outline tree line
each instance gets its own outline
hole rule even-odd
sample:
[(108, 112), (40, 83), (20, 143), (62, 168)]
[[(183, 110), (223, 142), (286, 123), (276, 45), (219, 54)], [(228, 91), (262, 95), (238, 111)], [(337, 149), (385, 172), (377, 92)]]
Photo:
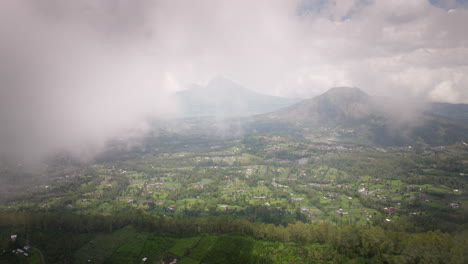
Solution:
[(96, 215), (82, 215), (62, 213), (33, 213), (21, 212), (11, 213), (5, 212), (0, 215), (0, 228), (4, 229), (45, 230), (56, 230), (64, 232), (81, 233), (91, 233), (112, 232), (126, 226), (131, 225), (146, 231), (156, 234), (182, 237), (205, 234), (217, 234), (236, 233), (250, 236), (259, 240), (276, 241), (285, 243), (316, 244), (325, 245), (333, 249), (336, 253), (351, 259), (358, 258), (369, 260), (374, 263), (463, 263), (465, 249), (467, 245), (466, 234), (453, 235), (437, 231), (432, 231), (420, 233), (410, 233), (389, 228), (365, 226), (336, 226), (329, 223), (304, 223), (299, 221), (286, 225), (277, 225), (251, 222), (245, 219), (238, 219), (227, 216), (214, 216), (203, 218), (175, 218), (151, 215), (142, 211), (128, 211), (110, 216)]

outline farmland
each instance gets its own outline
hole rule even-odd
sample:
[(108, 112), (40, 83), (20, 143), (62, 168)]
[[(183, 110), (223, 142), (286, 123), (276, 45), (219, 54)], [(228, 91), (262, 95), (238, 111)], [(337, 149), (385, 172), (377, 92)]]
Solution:
[[(339, 142), (315, 142), (308, 138), (266, 134), (221, 140), (205, 138), (152, 141), (146, 144), (144, 150), (116, 151), (105, 155), (92, 164), (59, 166), (49, 168), (66, 172), (43, 185), (35, 186), (32, 191), (11, 196), (0, 205), (5, 214), (27, 211), (31, 219), (43, 215), (56, 214), (111, 217), (116, 219), (103, 218), (99, 233), (86, 226), (98, 220), (78, 221), (70, 226), (65, 224), (64, 230), (73, 230), (76, 243), (66, 257), (82, 263), (90, 259), (95, 263), (137, 263), (145, 258), (156, 263), (178, 259), (179, 263), (236, 263), (233, 256), (251, 263), (288, 263), (301, 260), (301, 256), (318, 255), (317, 260), (326, 261), (327, 251), (339, 252), (332, 245), (311, 239), (309, 244), (297, 245), (301, 238), (294, 238), (294, 226), (299, 223), (313, 226), (326, 225), (340, 230), (351, 227), (362, 229), (389, 230), (414, 233), (437, 231), (452, 234), (465, 231), (467, 167), (468, 148), (462, 143), (440, 147), (388, 147)], [(122, 225), (118, 216), (129, 214), (157, 220), (127, 220), (140, 229)], [(154, 222), (162, 221), (163, 236), (151, 232)], [(218, 219), (233, 219), (228, 221), (246, 221), (224, 228)], [(57, 261), (54, 245), (43, 245), (43, 249)], [(24, 224), (3, 233), (26, 232)], [(30, 221), (40, 229), (51, 229), (50, 225)], [(167, 225), (172, 221), (181, 221), (173, 227)], [(192, 226), (193, 221), (202, 221), (200, 225)], [(46, 241), (55, 239), (47, 236)]]

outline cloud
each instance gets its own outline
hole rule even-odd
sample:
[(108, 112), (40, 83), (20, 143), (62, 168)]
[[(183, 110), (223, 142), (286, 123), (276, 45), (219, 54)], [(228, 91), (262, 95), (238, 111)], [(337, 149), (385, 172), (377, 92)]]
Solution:
[(145, 129), (147, 119), (164, 117), (176, 111), (170, 101), (170, 91), (173, 85), (168, 79), (164, 66), (152, 52), (150, 45), (151, 41), (146, 39), (143, 21), (140, 16), (144, 9), (126, 5), (110, 7), (111, 1), (99, 2), (103, 5), (90, 6), (86, 3), (43, 1), (3, 1), (0, 5), (2, 21), (0, 28), (1, 43), (0, 54), (0, 122), (2, 126), (0, 132), (1, 154), (35, 162), (57, 151), (70, 151), (80, 157), (86, 158), (100, 149), (109, 138), (133, 135)]
[(40, 156), (58, 149), (71, 149), (79, 153), (103, 144), (107, 139), (128, 134), (129, 129), (142, 128), (149, 117), (163, 118), (178, 111), (171, 99), (171, 94), (193, 83), (204, 84), (217, 75), (227, 76), (251, 89), (268, 94), (296, 97), (309, 97), (323, 92), (333, 86), (356, 86), (373, 95), (392, 96), (396, 100), (412, 98), (416, 101), (433, 100), (468, 103), (467, 74), (468, 37), (464, 27), (468, 22), (468, 11), (461, 1), (389, 1), (353, 0), (339, 1), (311, 0), (283, 1), (277, 0), (239, 1), (215, 0), (183, 1), (145, 0), (139, 1), (123, 0), (119, 1), (103, 0), (58, 1), (8, 0), (0, 2), (0, 146), (3, 152), (20, 156)]
[[(162, 9), (156, 11), (159, 36), (166, 54), (176, 66), (170, 69), (171, 74), (179, 81), (182, 87), (192, 82), (206, 83), (215, 75), (222, 74), (258, 91), (276, 95), (305, 97), (315, 95), (335, 85), (357, 86), (372, 94), (383, 95), (399, 93), (403, 96), (412, 95), (420, 99), (431, 99), (429, 94), (439, 83), (452, 78), (452, 74), (464, 74), (467, 64), (464, 59), (468, 50), (468, 39), (462, 26), (468, 22), (468, 11), (460, 8), (450, 13), (424, 0), (409, 1), (302, 1), (253, 1), (203, 1), (195, 3), (164, 3)], [(468, 103), (462, 78), (455, 80), (454, 87), (460, 94), (455, 101)]]

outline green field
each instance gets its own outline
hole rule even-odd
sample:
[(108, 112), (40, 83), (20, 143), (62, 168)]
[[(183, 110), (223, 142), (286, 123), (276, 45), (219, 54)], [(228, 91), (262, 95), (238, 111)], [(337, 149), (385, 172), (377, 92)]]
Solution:
[[(124, 152), (124, 156), (91, 164), (50, 167), (50, 172), (58, 175), (48, 186), (36, 186), (33, 192), (17, 193), (1, 201), (0, 228), (3, 241), (0, 258), (3, 262), (22, 263), (37, 263), (39, 253), (33, 250), (28, 258), (11, 252), (29, 243), (42, 252), (48, 263), (106, 263), (140, 263), (144, 257), (147, 263), (164, 263), (177, 259), (179, 263), (339, 263), (353, 260), (361, 264), (372, 258), (375, 264), (384, 260), (390, 263), (418, 263), (402, 238), (406, 237), (422, 247), (421, 252), (432, 252), (433, 247), (442, 252), (433, 259), (440, 259), (443, 252), (458, 256), (466, 241), (459, 238), (466, 232), (468, 147), (457, 144), (443, 147), (418, 147), (410, 151), (407, 147), (379, 147), (347, 143), (318, 143), (302, 137), (267, 135), (250, 136), (243, 139), (228, 139), (193, 138), (177, 140), (164, 140), (147, 143), (149, 151), (145, 154)], [(367, 230), (383, 230), (388, 236), (388, 241), (379, 236), (367, 238)], [(15, 246), (7, 242), (11, 233), (21, 233), (21, 239)], [(378, 255), (366, 251), (374, 242), (382, 244)], [(418, 234), (438, 241), (428, 245), (425, 240), (418, 240)], [(65, 176), (60, 171), (69, 171)]]

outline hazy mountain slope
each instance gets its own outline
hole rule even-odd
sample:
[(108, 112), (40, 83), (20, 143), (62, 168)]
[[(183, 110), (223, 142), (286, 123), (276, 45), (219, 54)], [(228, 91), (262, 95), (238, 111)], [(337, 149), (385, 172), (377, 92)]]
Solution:
[[(311, 99), (305, 100), (289, 107), (276, 112), (263, 115), (262, 117), (277, 122), (287, 122), (297, 127), (319, 128), (323, 127), (341, 129), (352, 129), (355, 137), (367, 138), (371, 142), (383, 145), (425, 144), (434, 145), (448, 144), (468, 139), (468, 124), (454, 120), (457, 116), (452, 119), (430, 113), (422, 113), (415, 118), (411, 119), (400, 118), (387, 112), (377, 104), (375, 99), (357, 88), (338, 87), (340, 88), (333, 88), (321, 95)], [(442, 109), (451, 109), (448, 105)], [(447, 110), (446, 115), (451, 114)]]
[(431, 103), (429, 108), (428, 111), (429, 112), (436, 115), (450, 119), (455, 120), (466, 122), (468, 122), (468, 104), (461, 104), (439, 103)]
[(372, 132), (372, 142), (383, 145), (402, 145), (419, 143), (425, 145), (425, 144), (434, 146), (441, 145), (451, 144), (462, 141), (468, 141), (468, 124), (461, 122), (430, 114), (423, 114), (420, 119), (418, 124), (406, 123), (395, 125), (391, 123), (391, 119), (381, 123), (368, 125)]
[(197, 116), (214, 116), (221, 117), (246, 116), (265, 113), (274, 111), (290, 105), (298, 101), (285, 98), (260, 94), (247, 89), (236, 83), (221, 77), (213, 79), (207, 86), (199, 86), (195, 85), (188, 89), (177, 93), (177, 98), (182, 109), (183, 115), (192, 117)]
[(286, 120), (303, 125), (311, 125), (315, 124), (324, 125), (348, 125), (352, 123), (361, 121), (368, 118), (373, 115), (375, 106), (370, 96), (357, 88), (338, 87), (331, 89), (322, 95), (309, 99), (303, 101), (289, 107), (267, 115), (266, 116), (273, 119)]

